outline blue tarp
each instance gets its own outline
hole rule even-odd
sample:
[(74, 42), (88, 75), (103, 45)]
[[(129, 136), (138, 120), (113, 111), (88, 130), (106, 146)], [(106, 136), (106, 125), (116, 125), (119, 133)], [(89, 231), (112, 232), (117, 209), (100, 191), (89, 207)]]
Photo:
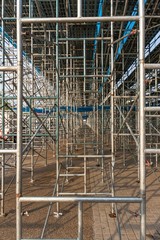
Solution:
[[(95, 107), (93, 106), (81, 106), (77, 107), (69, 106), (60, 106), (59, 109), (59, 111), (65, 111), (65, 113), (68, 109), (69, 112), (93, 112), (94, 110), (97, 111), (97, 110), (100, 111), (102, 110), (102, 106)], [(51, 109), (39, 108), (34, 108), (34, 111), (39, 114), (43, 114), (47, 113), (46, 114), (50, 112), (56, 112), (57, 107), (54, 107), (54, 108), (50, 110)], [(29, 107), (23, 107), (22, 110), (22, 112), (27, 113), (31, 110), (30, 109)], [(125, 106), (121, 107), (121, 109), (128, 111), (130, 110), (131, 106)], [(104, 107), (103, 105), (103, 109), (106, 111), (109, 111), (110, 110), (110, 106), (109, 105), (105, 105)], [(16, 108), (12, 109), (16, 111), (18, 109)], [(132, 109), (135, 110), (135, 109), (136, 108)]]

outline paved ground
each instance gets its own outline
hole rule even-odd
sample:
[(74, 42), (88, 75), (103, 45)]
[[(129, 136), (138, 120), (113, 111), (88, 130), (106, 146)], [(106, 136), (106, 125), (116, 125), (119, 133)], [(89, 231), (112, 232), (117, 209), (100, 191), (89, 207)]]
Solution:
[[(94, 240), (119, 240), (120, 238), (118, 234), (118, 226), (120, 226), (121, 236), (121, 240), (136, 240), (140, 239), (140, 219), (139, 204), (117, 204), (117, 208), (119, 224), (118, 225), (117, 218), (111, 218), (109, 215), (111, 211), (111, 204), (98, 203), (93, 205), (94, 233)], [(146, 239), (153, 239), (157, 240), (160, 239), (160, 171), (157, 169), (149, 167), (146, 167), (146, 173), (147, 195), (147, 218)], [(135, 164), (129, 162), (125, 168), (120, 160), (115, 169), (115, 188), (116, 196), (139, 196), (139, 184), (137, 181), (137, 168)], [(97, 188), (97, 182), (101, 180), (101, 176), (95, 172), (94, 175), (94, 181), (92, 181), (92, 189)], [(99, 190), (103, 190), (102, 186)]]
[[(139, 240), (140, 228), (139, 204), (117, 204), (117, 218), (111, 218), (109, 215), (111, 211), (111, 204), (97, 203), (99, 204), (85, 204), (83, 216), (84, 220), (84, 240), (119, 240), (118, 230), (120, 227), (122, 240)], [(156, 240), (160, 239), (160, 170), (146, 166), (147, 201), (147, 231), (146, 240), (152, 239)], [(52, 210), (49, 219), (48, 225), (45, 232), (45, 237), (50, 239), (67, 238), (77, 238), (77, 205), (68, 203), (61, 205), (61, 211), (63, 212), (63, 216), (58, 219), (54, 217), (55, 206)], [(38, 163), (35, 169), (35, 181), (32, 185), (30, 182), (30, 174), (23, 170), (23, 191), (25, 195), (40, 196), (51, 196), (53, 189), (55, 178), (55, 164), (52, 155), (48, 162), (50, 164), (45, 168), (43, 159)], [(136, 164), (129, 157), (124, 168), (121, 158), (121, 154), (116, 157), (115, 180), (115, 190), (116, 196), (139, 196), (139, 184), (137, 181), (137, 169)], [(29, 216), (23, 215), (23, 236), (27, 238), (35, 238), (40, 237), (47, 211), (48, 207), (48, 204), (29, 204), (25, 203), (23, 207), (23, 211), (28, 211)], [(0, 218), (0, 239), (5, 240), (15, 240), (15, 183), (14, 181), (6, 196), (5, 210), (8, 215), (4, 218)], [(87, 164), (88, 167), (95, 167), (87, 170), (88, 175), (87, 182), (87, 192), (105, 193), (106, 196), (110, 190), (110, 172), (107, 164), (105, 164), (104, 183), (102, 183), (102, 176), (101, 169), (95, 169), (97, 163), (96, 159), (88, 159)], [(71, 177), (68, 184), (66, 182), (64, 191), (69, 192), (83, 192), (83, 177), (77, 177), (76, 179)], [(73, 166), (83, 166), (83, 160), (78, 159), (73, 161)], [(6, 175), (6, 187), (14, 173), (14, 169), (12, 174)], [(78, 171), (74, 169), (69, 172)], [(90, 153), (90, 149), (86, 153)], [(84, 170), (81, 168), (80, 172)]]

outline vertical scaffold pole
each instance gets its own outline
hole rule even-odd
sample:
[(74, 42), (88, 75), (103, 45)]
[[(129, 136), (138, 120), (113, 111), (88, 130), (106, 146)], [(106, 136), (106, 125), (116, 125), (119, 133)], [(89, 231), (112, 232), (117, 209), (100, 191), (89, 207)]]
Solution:
[[(111, 174), (112, 180), (112, 190), (111, 188), (112, 193), (112, 197), (114, 197), (114, 169), (115, 161), (114, 144), (114, 57), (113, 40), (114, 42), (113, 35), (113, 22), (111, 22), (111, 153), (112, 157), (111, 162), (112, 170)], [(113, 15), (113, 0), (111, 0), (111, 18)], [(114, 213), (114, 204), (112, 204), (112, 213)]]
[[(56, 170), (57, 188), (56, 194), (58, 197), (59, 193), (59, 180), (58, 182), (59, 175), (58, 177), (59, 171), (59, 57), (58, 59), (59, 54), (58, 35), (59, 29), (59, 25), (60, 24), (56, 23)], [(56, 0), (56, 16), (58, 19), (59, 11), (59, 5), (58, 0)], [(59, 213), (59, 204), (57, 201), (57, 217)]]
[(82, 0), (77, 0), (77, 16), (78, 18), (82, 17)]
[[(99, 117), (98, 102), (98, 95), (99, 94), (95, 93), (96, 99), (97, 97), (96, 108), (97, 108), (96, 111), (96, 133), (97, 149), (97, 155), (99, 155)], [(98, 67), (98, 63), (99, 65), (98, 60), (99, 60), (98, 57), (98, 52), (96, 55), (96, 75), (98, 76), (99, 73), (98, 70), (99, 72)], [(95, 91), (96, 93), (98, 89), (98, 77), (96, 77), (96, 81), (97, 79), (95, 86), (96, 86)], [(97, 166), (101, 165), (100, 164), (100, 160), (101, 159), (97, 158)]]
[[(102, 77), (102, 102), (101, 117), (101, 130), (102, 144), (101, 144), (102, 146), (101, 153), (103, 157), (104, 151), (104, 101), (103, 103), (104, 95), (104, 77)], [(103, 38), (101, 41), (101, 72), (102, 76), (104, 73), (103, 68), (104, 70), (104, 60), (103, 56), (104, 48), (103, 49), (104, 43)], [(102, 180), (103, 183), (104, 181), (104, 159), (102, 156), (101, 162), (102, 160), (101, 164)], [(103, 29), (102, 27), (101, 34), (102, 39), (103, 37)]]
[(86, 41), (84, 38), (83, 43), (83, 72), (84, 76), (83, 89), (84, 104), (86, 107)]
[[(86, 84), (86, 41), (84, 38), (83, 43), (83, 54), (84, 60), (83, 58), (84, 62), (84, 66), (83, 70), (84, 76), (84, 88), (83, 86), (84, 94), (84, 98), (85, 98)], [(84, 100), (86, 101), (86, 99)], [(86, 102), (84, 103), (86, 104)]]
[[(138, 144), (137, 149), (137, 180), (139, 183), (140, 179), (140, 156), (139, 151), (140, 149)], [(138, 86), (137, 90), (137, 94), (139, 94), (140, 90), (140, 86), (139, 71), (139, 65), (138, 63), (137, 70), (137, 86)], [(137, 131), (139, 134), (139, 125), (140, 123), (139, 118), (140, 120), (139, 115), (139, 110), (140, 112), (139, 106), (137, 109), (137, 118), (136, 116), (137, 120), (136, 118), (137, 124)], [(139, 59), (139, 32), (137, 35), (137, 59)], [(139, 101), (140, 101), (138, 97), (137, 101), (137, 105), (138, 107), (139, 105)], [(139, 135), (138, 137), (138, 143), (139, 141)]]
[[(66, 84), (65, 82), (66, 86), (66, 122), (65, 120), (66, 124), (66, 155), (70, 154), (69, 153), (69, 80), (68, 76), (69, 72), (69, 58), (68, 60), (69, 54), (69, 42), (70, 41), (66, 40), (66, 77), (67, 75), (66, 80)], [(66, 0), (66, 15), (68, 18), (68, 8), (69, 4), (68, 0)], [(66, 157), (66, 174), (68, 174), (68, 161), (69, 161), (68, 157)], [(68, 38), (68, 23), (66, 23), (66, 38)], [(68, 182), (68, 175), (66, 178), (66, 182)]]
[[(32, 62), (31, 67), (31, 74), (32, 72), (31, 77), (32, 91), (31, 93), (33, 97), (34, 95), (34, 65), (33, 48), (33, 35), (32, 37), (33, 31), (33, 24), (31, 24), (31, 64)], [(35, 182), (34, 181), (34, 141), (32, 141), (31, 146), (31, 183)], [(29, 0), (29, 17), (33, 17), (33, 0)], [(32, 117), (32, 112), (30, 109), (30, 124), (29, 122), (30, 128), (30, 135), (32, 132), (32, 124), (33, 126)], [(34, 107), (34, 100), (31, 100), (30, 98), (30, 105)]]
[(140, 36), (139, 41), (140, 39), (139, 46), (139, 54), (140, 74), (140, 98), (139, 102), (140, 116), (140, 152), (139, 150), (140, 158), (140, 190), (141, 198), (143, 199), (141, 203), (141, 229), (140, 238), (141, 240), (145, 240), (146, 238), (146, 193), (145, 184), (146, 186), (145, 179), (145, 120), (145, 114), (144, 110), (145, 104), (145, 80), (144, 82), (145, 76), (144, 61), (145, 53), (144, 55), (145, 49), (145, 14), (144, 7), (145, 9), (144, 0), (140, 0), (139, 3), (139, 24)]
[(19, 240), (22, 238), (22, 229), (21, 210), (21, 204), (19, 201), (20, 196), (21, 198), (22, 192), (22, 89), (23, 79), (22, 81), (23, 67), (22, 48), (22, 25), (21, 21), (22, 11), (22, 2), (21, 0), (17, 0), (17, 160), (16, 179), (16, 229), (17, 227), (16, 239)]
[[(122, 136), (120, 139), (120, 146), (121, 144), (121, 139), (123, 142), (122, 141), (123, 145), (123, 166), (126, 166), (126, 155), (125, 151), (126, 147), (125, 144), (126, 140), (125, 138), (127, 137)], [(125, 59), (124, 50), (122, 50), (122, 73), (124, 77), (125, 71)], [(123, 91), (122, 93), (124, 97), (125, 95), (125, 84), (123, 79), (122, 91)], [(122, 113), (125, 114), (124, 108), (125, 102), (123, 97), (122, 104), (123, 104)], [(120, 117), (120, 122), (122, 119), (122, 123), (121, 124), (123, 123), (123, 119), (121, 115)], [(124, 127), (123, 129), (123, 133), (125, 133)]]
[(83, 240), (83, 204), (80, 200), (80, 202), (78, 202), (78, 240)]
[[(0, 216), (4, 216), (4, 202), (5, 180), (5, 154), (2, 154), (1, 167), (1, 211)], [(4, 106), (5, 102), (4, 103), (5, 91), (5, 72), (2, 72), (2, 130), (2, 136), (4, 136), (5, 132), (5, 110)], [(1, 19), (2, 25), (2, 30), (1, 34), (2, 38), (2, 64), (5, 65), (5, 51), (4, 53), (5, 45), (5, 39), (4, 30), (5, 26), (3, 18), (4, 18), (4, 7), (5, 5), (4, 0), (2, 0), (2, 12), (1, 10), (2, 16), (2, 21)], [(4, 139), (2, 137), (2, 149), (4, 149), (5, 145)]]

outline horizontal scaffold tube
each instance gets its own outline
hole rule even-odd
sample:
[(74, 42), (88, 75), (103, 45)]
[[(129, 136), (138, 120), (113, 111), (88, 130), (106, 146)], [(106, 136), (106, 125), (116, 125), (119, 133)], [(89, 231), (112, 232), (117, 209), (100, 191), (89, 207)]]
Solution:
[(145, 107), (145, 111), (152, 111), (150, 112), (155, 111), (160, 111), (160, 105), (159, 107), (155, 106), (150, 106), (152, 107)]
[(0, 71), (17, 71), (17, 66), (0, 66)]
[(77, 38), (73, 37), (75, 38), (59, 38), (59, 41), (81, 41), (85, 40), (89, 41), (98, 40), (109, 40), (110, 42), (111, 38), (109, 37), (85, 37)]
[(68, 158), (74, 158), (72, 157), (81, 158), (103, 158), (101, 157), (108, 158), (109, 158), (113, 155), (59, 155), (59, 158), (67, 157)]
[(77, 196), (89, 196), (87, 197), (92, 196), (101, 196), (99, 195), (107, 197), (111, 196), (111, 193), (107, 192), (99, 193), (95, 193), (91, 192), (90, 194), (90, 192), (86, 193), (77, 192), (79, 193), (76, 192), (76, 193), (67, 192), (69, 193), (65, 192), (59, 192), (59, 195), (65, 196), (63, 195), (68, 196), (72, 196), (70, 195), (74, 196), (72, 195)]
[(15, 149), (1, 149), (0, 152), (0, 154), (16, 154), (17, 152), (17, 150)]
[[(63, 239), (58, 239), (60, 238), (56, 239), (48, 239), (44, 238), (46, 239), (43, 238), (43, 240), (77, 240), (77, 238), (75, 239), (72, 238), (72, 239), (67, 238)], [(40, 240), (40, 237), (39, 239), (35, 238), (37, 239), (30, 238), (28, 239), (24, 238), (20, 240)]]
[(147, 64), (148, 63), (144, 64), (145, 68), (148, 69), (160, 69), (160, 63), (151, 63)]
[(71, 197), (20, 197), (19, 200), (21, 202), (98, 202), (119, 203), (140, 203), (142, 200), (142, 198), (134, 197), (77, 197), (79, 196), (73, 197), (73, 196)]
[(73, 23), (80, 22), (78, 23), (91, 22), (107, 22), (107, 21), (111, 22), (119, 21), (117, 22), (126, 21), (137, 21), (139, 20), (139, 16), (116, 16), (110, 17), (110, 16), (108, 17), (83, 17), (79, 18), (75, 17), (67, 17), (49, 18), (21, 18), (21, 22), (24, 23), (58, 23)]
[[(16, 21), (16, 18), (14, 17), (5, 17), (4, 16), (3, 21), (12, 21), (12, 23), (15, 23), (13, 21)], [(160, 18), (160, 15), (145, 15), (145, 18), (158, 18), (156, 19)], [(131, 16), (127, 16), (128, 18)], [(50, 30), (48, 31), (52, 31), (54, 30)], [(118, 18), (120, 17), (118, 16), (117, 16)], [(130, 17), (133, 18), (133, 16)], [(98, 18), (103, 18), (101, 17), (100, 17)], [(78, 19), (76, 18), (75, 18), (73, 19)], [(90, 16), (89, 18), (91, 18)], [(130, 20), (129, 18), (128, 20)]]
[(156, 154), (160, 154), (160, 149), (145, 149), (145, 153), (151, 153)]

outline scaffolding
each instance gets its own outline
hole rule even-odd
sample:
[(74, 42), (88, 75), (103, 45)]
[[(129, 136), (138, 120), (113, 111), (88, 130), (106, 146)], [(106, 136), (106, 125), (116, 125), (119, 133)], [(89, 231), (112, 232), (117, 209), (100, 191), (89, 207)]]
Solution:
[[(78, 206), (78, 219), (77, 240), (83, 240), (83, 202), (111, 203), (111, 217), (117, 216), (117, 220), (119, 239), (122, 239), (120, 225), (118, 220), (117, 203), (138, 203), (140, 208), (140, 228), (139, 239), (146, 240), (146, 196), (145, 169), (146, 163), (158, 165), (160, 150), (160, 114), (160, 67), (159, 58), (160, 26), (158, 22), (159, 17), (152, 5), (151, 1), (140, 0), (133, 4), (133, 1), (123, 1), (120, 8), (118, 0), (85, 2), (81, 0), (74, 1), (46, 0), (37, 1), (29, 0), (6, 1), (1, 0), (1, 30), (0, 34), (1, 44), (1, 62), (0, 71), (1, 95), (0, 122), (1, 146), (0, 150), (1, 158), (1, 216), (5, 216), (5, 196), (16, 175), (16, 240), (27, 239), (23, 238), (22, 215), (23, 203), (30, 202), (48, 203), (49, 207), (40, 239), (44, 239), (45, 231), (53, 202), (56, 207), (55, 216), (61, 217), (61, 202), (76, 202)], [(23, 185), (23, 171), (30, 171), (30, 183), (34, 183), (36, 164), (41, 160), (47, 167), (49, 151), (56, 161), (56, 179), (52, 196), (24, 196), (22, 189)], [(122, 153), (122, 166), (126, 165), (128, 155), (134, 152), (132, 159), (137, 167), (137, 180), (140, 184), (140, 193), (138, 197), (130, 196), (126, 197), (116, 196), (114, 186), (114, 171), (116, 164), (116, 153)], [(106, 185), (106, 178), (109, 179), (109, 185), (104, 192), (89, 191), (88, 185), (88, 170), (94, 168), (100, 174), (102, 183)], [(83, 178), (83, 189), (71, 192), (65, 191), (65, 184), (72, 184), (71, 177), (78, 178)], [(7, 167), (14, 173), (9, 185), (5, 188), (5, 176)], [(89, 162), (94, 161), (94, 166)]]

